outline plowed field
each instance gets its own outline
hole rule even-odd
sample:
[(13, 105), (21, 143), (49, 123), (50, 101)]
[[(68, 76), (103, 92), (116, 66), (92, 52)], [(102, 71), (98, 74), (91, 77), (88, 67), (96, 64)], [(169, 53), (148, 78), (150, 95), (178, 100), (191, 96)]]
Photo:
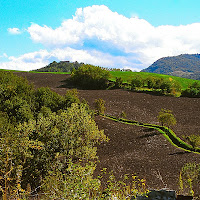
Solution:
[[(97, 167), (96, 175), (102, 168), (107, 168), (110, 170), (114, 170), (114, 172), (118, 178), (122, 177), (125, 174), (130, 174), (134, 173), (140, 177), (146, 179), (148, 187), (156, 189), (166, 188), (178, 190), (178, 182), (179, 172), (182, 166), (188, 162), (200, 162), (200, 155), (186, 152), (171, 145), (162, 135), (155, 131), (145, 128), (123, 124), (107, 119), (100, 117), (96, 117), (96, 122), (100, 129), (104, 129), (106, 135), (110, 138), (110, 142), (98, 146), (98, 154), (100, 162)], [(158, 124), (157, 115), (161, 108), (169, 109), (172, 110), (177, 120), (177, 125), (171, 128), (181, 139), (183, 135), (200, 134), (200, 99), (194, 98), (178, 98), (172, 97), (156, 96), (148, 94), (121, 90), (78, 90), (81, 98), (85, 98), (89, 103), (89, 104), (93, 109), (94, 99), (101, 98), (106, 101), (106, 113), (117, 117), (123, 110), (126, 114), (128, 119), (134, 120), (146, 123)], [(15, 74), (25, 77), (37, 87), (45, 86), (49, 87), (54, 91), (62, 95), (66, 93), (67, 88), (64, 81), (70, 75), (38, 73), (23, 73), (19, 72)]]

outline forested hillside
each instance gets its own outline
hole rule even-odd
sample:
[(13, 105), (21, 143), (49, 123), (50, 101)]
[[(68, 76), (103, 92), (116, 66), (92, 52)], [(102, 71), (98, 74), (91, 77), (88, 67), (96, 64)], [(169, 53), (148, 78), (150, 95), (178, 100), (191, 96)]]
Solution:
[(84, 63), (79, 63), (76, 61), (77, 62), (62, 61), (58, 62), (54, 61), (53, 62), (46, 66), (42, 68), (35, 70), (33, 71), (40, 72), (71, 72), (73, 68), (76, 69), (77, 69)]
[(200, 80), (200, 54), (182, 54), (182, 55), (170, 57), (165, 57), (160, 59), (155, 62), (149, 67), (146, 69), (142, 70), (142, 72), (149, 72), (154, 73), (171, 75), (176, 76), (193, 79)]

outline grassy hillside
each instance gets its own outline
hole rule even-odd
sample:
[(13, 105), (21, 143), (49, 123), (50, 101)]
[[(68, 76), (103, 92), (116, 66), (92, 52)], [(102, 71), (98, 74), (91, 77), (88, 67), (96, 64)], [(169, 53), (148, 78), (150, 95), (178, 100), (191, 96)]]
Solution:
[[(124, 82), (129, 82), (136, 77), (139, 76), (144, 79), (145, 79), (151, 76), (151, 77), (167, 79), (171, 78), (176, 81), (179, 82), (182, 88), (182, 89), (186, 89), (189, 85), (193, 85), (191, 84), (195, 82), (200, 82), (199, 80), (195, 80), (191, 79), (183, 78), (175, 76), (161, 74), (145, 72), (140, 72), (122, 71), (110, 71), (111, 76), (110, 80), (113, 81), (115, 81), (118, 76), (118, 78), (120, 77), (122, 78)], [(70, 72), (46, 72), (34, 71), (30, 71), (30, 73), (43, 73), (60, 74), (70, 74)], [(17, 72), (21, 72), (23, 71), (13, 70), (0, 69), (0, 71), (6, 71)]]
[(146, 69), (142, 70), (142, 72), (147, 72), (163, 74), (171, 75), (176, 76), (193, 79), (200, 80), (200, 54), (182, 54), (177, 56), (167, 57), (161, 58), (159, 59)]
[[(145, 79), (151, 76), (156, 78), (160, 78), (167, 79), (171, 78), (176, 81), (179, 82), (182, 88), (182, 89), (186, 89), (188, 86), (197, 81), (198, 80), (189, 79), (173, 76), (161, 74), (152, 73), (144, 72), (132, 72), (116, 71), (112, 71), (110, 72), (112, 77), (111, 78), (112, 81), (115, 81), (116, 77), (120, 77), (124, 80), (122, 81), (128, 82), (132, 80), (134, 78), (138, 76)], [(198, 82), (200, 82), (199, 80)]]

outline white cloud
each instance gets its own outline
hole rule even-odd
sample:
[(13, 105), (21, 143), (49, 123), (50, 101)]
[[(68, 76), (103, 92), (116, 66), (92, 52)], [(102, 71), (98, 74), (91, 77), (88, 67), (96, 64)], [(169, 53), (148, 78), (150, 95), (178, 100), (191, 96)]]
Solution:
[(8, 55), (6, 53), (2, 53), (4, 54), (0, 55), (0, 58), (8, 58)]
[[(36, 52), (28, 53), (18, 57), (8, 57), (9, 61), (7, 62), (0, 63), (0, 68), (3, 69), (13, 69), (27, 71), (40, 68), (45, 66), (47, 65), (54, 60), (56, 60), (60, 61), (65, 60), (83, 62), (87, 64), (91, 64), (98, 65), (110, 68), (115, 67), (119, 67), (124, 66), (124, 68), (128, 68), (130, 69), (133, 63), (129, 61), (128, 62), (126, 57), (120, 56), (113, 56), (109, 54), (100, 52), (95, 50), (87, 51), (89, 50), (79, 50), (73, 49), (69, 47), (67, 47), (63, 49), (59, 48), (54, 49), (49, 52), (46, 50), (41, 50)], [(140, 64), (136, 64), (134, 70), (135, 70), (139, 71), (139, 67), (137, 68)]]
[(19, 28), (9, 28), (7, 29), (10, 34), (17, 35), (22, 33)]
[[(160, 57), (176, 55), (183, 53), (198, 53), (200, 50), (200, 42), (199, 38), (200, 32), (200, 23), (196, 23), (183, 26), (161, 26), (155, 27), (145, 20), (134, 17), (128, 18), (115, 12), (112, 12), (107, 6), (94, 6), (78, 9), (72, 19), (64, 20), (61, 26), (55, 29), (45, 26), (40, 26), (36, 24), (33, 24), (27, 29), (33, 41), (43, 44), (51, 48), (58, 48), (74, 47), (77, 49), (83, 49), (92, 48), (93, 41), (98, 41), (98, 45), (94, 47), (100, 50), (105, 54), (110, 54), (109, 49), (103, 48), (105, 43), (107, 43), (114, 48), (119, 50), (126, 54), (132, 54), (136, 56), (139, 61), (143, 64), (143, 68), (147, 67)], [(127, 61), (128, 63), (131, 57), (127, 57)]]
[[(43, 26), (33, 23), (31, 25), (27, 30), (29, 32), (31, 39), (35, 42), (40, 43), (49, 49), (49, 51), (45, 50), (23, 55), (17, 58), (11, 57), (10, 62), (4, 63), (4, 67), (8, 65), (8, 63), (14, 67), (15, 64), (20, 67), (25, 66), (24, 69), (38, 68), (38, 66), (42, 67), (44, 66), (54, 59), (61, 60), (66, 60), (83, 62), (108, 67), (124, 67), (138, 70), (147, 67), (161, 57), (177, 55), (184, 53), (200, 53), (200, 42), (199, 38), (200, 32), (200, 23), (196, 23), (187, 25), (173, 26), (168, 25), (155, 27), (145, 20), (141, 19), (136, 16), (129, 18), (112, 11), (107, 7), (103, 5), (101, 6), (94, 5), (89, 7), (78, 9), (72, 19), (68, 19), (62, 22), (60, 26), (54, 29), (45, 25)], [(12, 32), (21, 32), (16, 28), (12, 28)]]

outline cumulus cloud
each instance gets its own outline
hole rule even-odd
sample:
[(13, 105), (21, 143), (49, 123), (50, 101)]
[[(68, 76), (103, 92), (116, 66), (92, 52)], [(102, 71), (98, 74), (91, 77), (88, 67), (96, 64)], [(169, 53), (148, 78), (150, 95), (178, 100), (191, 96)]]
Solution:
[[(145, 20), (144, 19), (140, 19), (136, 16), (129, 18), (112, 11), (104, 5), (100, 6), (94, 6), (78, 9), (72, 19), (64, 20), (60, 27), (53, 29), (50, 27), (33, 24), (27, 29), (33, 41), (37, 42), (52, 48), (58, 48), (73, 47), (83, 49), (92, 48), (94, 41), (98, 41), (98, 45), (94, 48), (100, 50), (104, 53), (109, 54), (109, 50), (108, 45), (105, 46), (105, 43), (122, 52), (126, 54), (132, 54), (143, 64), (142, 68), (147, 67), (160, 57), (176, 55), (183, 53), (198, 53), (200, 50), (200, 41), (198, 38), (200, 34), (200, 23), (196, 23), (183, 26), (161, 26), (155, 27)], [(127, 62), (130, 62), (130, 56), (127, 56)]]
[(49, 64), (48, 58), (49, 60), (49, 52), (48, 54), (47, 50), (41, 50), (37, 52), (28, 53), (18, 57), (11, 56), (9, 57), (8, 58), (9, 61), (0, 63), (0, 68), (3, 69), (10, 69), (21, 70), (28, 71), (34, 69), (40, 68), (45, 66), (45, 65)]
[(10, 34), (17, 35), (22, 33), (19, 28), (9, 28), (7, 29)]
[[(187, 25), (174, 26), (168, 25), (155, 27), (145, 20), (141, 19), (134, 15), (129, 18), (112, 11), (104, 5), (100, 6), (95, 5), (83, 8), (78, 8), (75, 14), (71, 19), (67, 19), (62, 22), (60, 26), (54, 29), (45, 25), (43, 26), (33, 23), (31, 25), (27, 30), (32, 40), (33, 41), (44, 45), (44, 47), (49, 49), (49, 51), (45, 50), (23, 55), (17, 58), (11, 58), (10, 63), (24, 63), (24, 65), (35, 68), (42, 65), (48, 64), (52, 59), (76, 61), (89, 63), (106, 67), (113, 67), (130, 68), (138, 70), (147, 67), (161, 57), (177, 55), (184, 53), (200, 53), (200, 42), (199, 38), (200, 32), (200, 23), (195, 23)], [(11, 30), (14, 32), (20, 32), (20, 30), (16, 28)]]
[[(59, 61), (65, 60), (83, 62), (87, 64), (91, 64), (98, 65), (111, 68), (112, 67), (118, 67), (120, 68), (123, 64), (124, 68), (130, 68), (128, 69), (132, 68), (126, 66), (131, 66), (133, 62), (132, 58), (131, 56), (131, 61), (127, 61), (127, 57), (121, 56), (113, 56), (107, 53), (103, 53), (95, 50), (87, 51), (89, 50), (78, 50), (68, 47), (67, 47), (63, 49), (59, 48), (54, 49), (48, 52), (47, 50), (42, 50), (30, 53), (28, 53), (18, 57), (14, 57), (12, 56), (8, 57), (9, 61), (7, 62), (0, 63), (0, 68), (3, 69), (12, 69), (28, 71), (36, 69), (43, 67), (47, 65), (54, 60)], [(139, 65), (141, 64), (136, 62), (134, 68), (131, 69), (138, 71), (139, 71)]]

